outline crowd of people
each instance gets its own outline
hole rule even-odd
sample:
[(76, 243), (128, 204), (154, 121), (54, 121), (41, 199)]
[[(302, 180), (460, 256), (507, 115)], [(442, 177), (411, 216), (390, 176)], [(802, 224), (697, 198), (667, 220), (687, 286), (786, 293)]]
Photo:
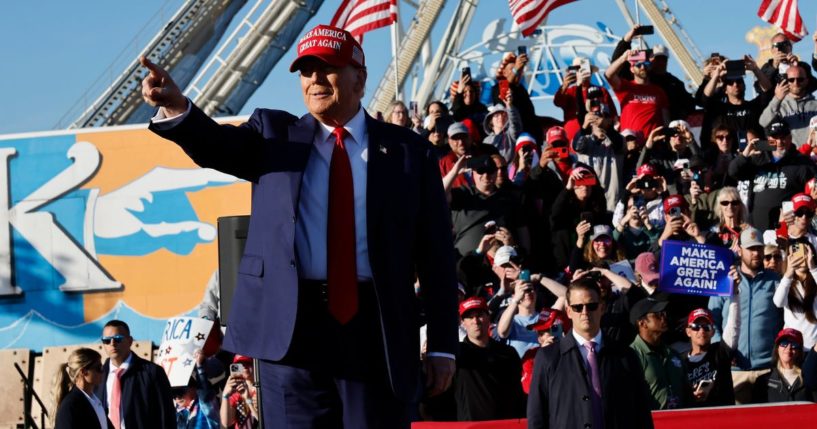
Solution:
[[(748, 55), (733, 60), (713, 53), (703, 66), (704, 81), (693, 95), (667, 68), (669, 50), (659, 45), (646, 50), (631, 48), (641, 29), (633, 27), (614, 49), (612, 64), (602, 73), (588, 58), (576, 58), (564, 73), (553, 103), (563, 111), (563, 119), (539, 117), (525, 88), (526, 53), (506, 53), (487, 92), (466, 70), (451, 86), (448, 101), (433, 101), (423, 108), (395, 101), (382, 119), (405, 130), (368, 121), (360, 106), (366, 75), (362, 48), (340, 30), (320, 25), (305, 35), (291, 70), (299, 72), (309, 116), (304, 120), (260, 108), (243, 127), (217, 126), (184, 97), (164, 70), (143, 58), (150, 74), (143, 83), (145, 100), (160, 108), (150, 127), (181, 145), (200, 165), (215, 167), (256, 183), (250, 239), (241, 268), (243, 288), (232, 313), (242, 317), (227, 334), (226, 346), (264, 358), (262, 373), (282, 384), (263, 387), (284, 398), (293, 385), (302, 397), (297, 404), (264, 395), (264, 416), (290, 422), (336, 422), (325, 427), (388, 427), (388, 419), (403, 428), (406, 420), (468, 421), (528, 417), (529, 427), (652, 427), (650, 411), (738, 404), (817, 400), (817, 118), (816, 87), (817, 45), (810, 65), (792, 54), (792, 44), (782, 32), (771, 39), (771, 59), (761, 65)], [(76, 351), (58, 377), (56, 426), (70, 428), (72, 415), (96, 416), (100, 427), (255, 427), (259, 416), (249, 357), (235, 356), (242, 368), (217, 382), (208, 373), (208, 358), (199, 355), (188, 387), (170, 389), (161, 370), (131, 354), (128, 326), (114, 321), (105, 326), (102, 339), (110, 358), (103, 366), (98, 355), (86, 349)], [(730, 297), (668, 293), (660, 288), (662, 246), (669, 241), (721, 246), (733, 254)], [(419, 137), (430, 142), (448, 204), (459, 295), (459, 348), (447, 348), (450, 305), (442, 284), (448, 281), (447, 229), (436, 222), (438, 189), (426, 186), (423, 151), (405, 146)], [(341, 215), (347, 238), (363, 248), (332, 247), (334, 218), (322, 227), (338, 191), (349, 198)], [(366, 174), (384, 174), (382, 164), (402, 173), (390, 194), (383, 183), (356, 182), (366, 167), (362, 142), (378, 148)], [(334, 272), (351, 276), (354, 309), (335, 313), (332, 288)], [(420, 355), (403, 359), (415, 337), (398, 335), (417, 308), (427, 316), (428, 328), (420, 327)], [(264, 160), (266, 144), (311, 141), (322, 159), (293, 143), (283, 151), (297, 167)], [(414, 361), (425, 362), (427, 394), (404, 416), (396, 411), (406, 399), (416, 397)], [(413, 265), (417, 271), (414, 303), (397, 289)], [(268, 254), (261, 222), (281, 237), (281, 252)], [(399, 207), (391, 216), (359, 217), (385, 201)], [(255, 318), (264, 318), (260, 332), (273, 340), (255, 339)], [(747, 99), (747, 71), (753, 78), (755, 98)], [(688, 120), (702, 114), (699, 138)], [(222, 140), (234, 145), (234, 152), (218, 152)], [(336, 154), (346, 170), (335, 176)], [(381, 200), (366, 204), (364, 189)], [(321, 38), (335, 38), (335, 45), (312, 43)], [(327, 349), (337, 352), (328, 363), (321, 357)], [(355, 272), (331, 268), (340, 260)], [(317, 331), (329, 345), (314, 344)], [(304, 188), (277, 186), (302, 181)], [(456, 362), (450, 389), (446, 378)], [(348, 183), (348, 189), (331, 188), (338, 182)]]
[[(395, 101), (384, 120), (413, 129), (438, 149), (440, 171), (450, 208), (460, 287), (461, 345), (452, 390), (424, 404), (424, 418), (446, 420), (483, 420), (528, 416), (531, 427), (550, 427), (567, 413), (553, 414), (554, 395), (570, 395), (570, 388), (552, 386), (568, 382), (554, 372), (560, 361), (552, 355), (578, 325), (597, 315), (604, 341), (629, 346), (639, 366), (631, 384), (645, 383), (646, 397), (632, 401), (654, 410), (817, 399), (817, 281), (815, 211), (817, 207), (817, 102), (812, 94), (817, 86), (811, 67), (817, 67), (817, 45), (810, 65), (792, 54), (792, 42), (782, 33), (771, 38), (771, 59), (759, 65), (749, 54), (735, 60), (713, 53), (703, 66), (704, 81), (694, 94), (667, 69), (669, 53), (661, 44), (643, 51), (630, 46), (640, 33), (637, 25), (616, 45), (611, 65), (601, 72), (589, 59), (578, 57), (565, 70), (553, 103), (564, 111), (561, 120), (538, 117), (521, 81), (529, 58), (524, 54), (506, 53), (492, 82), (490, 95), (466, 73), (450, 87), (450, 108), (435, 100), (422, 113)], [(667, 240), (721, 246), (734, 253), (732, 296), (713, 297), (668, 293), (659, 289), (662, 244)], [(592, 290), (592, 305), (575, 307), (570, 288)], [(605, 416), (609, 427), (642, 427), (637, 421)], [(573, 382), (581, 385), (588, 374), (565, 367)], [(601, 396), (623, 394), (614, 379)], [(754, 85), (755, 98), (747, 99), (747, 82)], [(700, 138), (689, 123), (696, 116)], [(624, 407), (629, 396), (615, 398)]]

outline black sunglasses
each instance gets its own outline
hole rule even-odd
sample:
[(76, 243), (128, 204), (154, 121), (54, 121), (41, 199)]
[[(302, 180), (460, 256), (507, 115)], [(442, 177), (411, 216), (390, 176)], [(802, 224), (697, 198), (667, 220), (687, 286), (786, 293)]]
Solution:
[(120, 343), (125, 339), (125, 335), (115, 335), (113, 336), (109, 336), (103, 337), (101, 338), (101, 342), (106, 345), (110, 344), (112, 340), (116, 345)]
[(782, 255), (778, 253), (774, 253), (776, 254), (764, 255), (764, 260), (769, 261), (773, 259), (778, 260), (782, 260)]
[(724, 83), (726, 86), (738, 84), (742, 84), (745, 82), (741, 79), (726, 79), (725, 78)]
[(787, 81), (790, 83), (803, 83), (805, 82), (805, 78), (801, 77), (796, 77), (792, 78), (787, 78)]
[(781, 347), (785, 348), (790, 346), (793, 350), (800, 350), (802, 346), (798, 343), (794, 341), (787, 339), (782, 339), (778, 344), (779, 347)]
[(688, 326), (690, 329), (696, 332), (702, 329), (706, 332), (710, 332), (713, 331), (713, 326), (710, 324), (706, 324), (690, 323)]
[(796, 211), (795, 210), (794, 216), (797, 217), (801, 217), (805, 216), (806, 217), (810, 217), (814, 216), (815, 212), (810, 210), (804, 209), (800, 209)]
[(570, 305), (570, 308), (575, 312), (580, 313), (584, 312), (585, 306), (587, 309), (588, 313), (593, 312), (597, 310), (599, 306), (599, 302), (590, 302), (592, 303), (580, 304), (574, 304)]
[(720, 205), (725, 207), (726, 206), (730, 205), (735, 206), (739, 206), (741, 205), (741, 201), (739, 200), (734, 200), (730, 201), (724, 200), (725, 201), (720, 201)]

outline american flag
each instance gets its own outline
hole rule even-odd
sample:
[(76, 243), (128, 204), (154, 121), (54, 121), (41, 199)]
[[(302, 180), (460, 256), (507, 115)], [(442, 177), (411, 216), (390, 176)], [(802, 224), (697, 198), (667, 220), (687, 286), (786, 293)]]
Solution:
[(390, 25), (397, 21), (397, 0), (343, 0), (343, 1), (329, 25), (347, 30), (354, 36), (360, 40), (363, 34), (366, 32)]
[(509, 4), (510, 10), (515, 22), (519, 25), (523, 36), (530, 36), (543, 21), (552, 10), (558, 7), (572, 2), (577, 0), (509, 0)]
[(780, 28), (786, 34), (788, 38), (794, 41), (799, 41), (802, 37), (806, 36), (808, 32), (799, 13), (797, 0), (762, 0), (761, 4), (758, 10), (758, 16), (762, 19)]

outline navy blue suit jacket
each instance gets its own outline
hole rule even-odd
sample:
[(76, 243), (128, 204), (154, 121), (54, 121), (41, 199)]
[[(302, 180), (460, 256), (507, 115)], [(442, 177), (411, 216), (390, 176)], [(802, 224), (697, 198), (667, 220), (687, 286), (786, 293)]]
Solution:
[[(591, 386), (585, 364), (574, 336), (570, 332), (558, 343), (541, 348), (536, 353), (528, 401), (527, 413), (529, 429), (558, 428), (562, 429), (583, 428), (592, 423)], [(605, 429), (652, 428), (653, 424), (649, 404), (649, 393), (640, 364), (634, 351), (627, 346), (604, 337), (603, 345), (598, 355)]]
[[(416, 395), (419, 376), (419, 316), (413, 284), (415, 272), (420, 277), (428, 326), (428, 351), (454, 354), (458, 350), (456, 280), (450, 218), (440, 176), (437, 158), (430, 144), (408, 129), (381, 122), (366, 115), (369, 140), (367, 171), (367, 234), (369, 258), (378, 305), (391, 385), (398, 398), (411, 399)], [(292, 341), (299, 296), (295, 240), (295, 227), (301, 182), (319, 122), (309, 114), (299, 118), (282, 111), (258, 109), (241, 126), (219, 125), (194, 106), (189, 115), (172, 129), (162, 131), (150, 126), (158, 134), (177, 143), (198, 165), (218, 170), (252, 182), (252, 209), (247, 242), (239, 268), (239, 277), (223, 348), (258, 358), (277, 361), (285, 357)]]
[[(169, 381), (162, 367), (133, 354), (130, 366), (121, 378), (121, 412), (127, 428), (139, 428), (176, 429), (175, 404), (172, 397)], [(96, 396), (101, 400), (107, 411), (108, 402), (106, 385), (110, 370), (110, 358), (103, 364), (103, 381), (95, 390)]]
[(83, 393), (78, 388), (74, 387), (62, 400), (57, 411), (55, 423), (55, 429), (114, 429), (112, 424), (108, 418), (106, 427), (101, 428), (95, 410)]

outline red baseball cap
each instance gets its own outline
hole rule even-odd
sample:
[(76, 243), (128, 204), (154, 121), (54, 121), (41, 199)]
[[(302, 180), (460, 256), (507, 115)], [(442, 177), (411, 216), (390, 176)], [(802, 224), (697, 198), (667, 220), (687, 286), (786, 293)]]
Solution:
[(635, 271), (640, 275), (643, 282), (647, 284), (657, 281), (660, 277), (658, 270), (658, 261), (653, 252), (643, 252), (636, 257), (635, 264)]
[(670, 210), (677, 207), (684, 208), (688, 207), (687, 203), (683, 196), (678, 194), (673, 194), (675, 195), (671, 195), (664, 199), (663, 203), (664, 213), (667, 214), (671, 211)]
[(642, 164), (637, 170), (637, 176), (640, 178), (646, 176), (654, 177), (658, 176), (658, 172), (656, 168), (651, 164)]
[(813, 211), (815, 210), (815, 203), (811, 196), (807, 194), (803, 193), (798, 193), (793, 196), (791, 200), (793, 204), (793, 211), (797, 212), (796, 211), (801, 208), (805, 207)]
[(568, 143), (568, 139), (567, 134), (564, 128), (560, 126), (554, 126), (549, 128), (547, 132), (546, 139), (547, 145), (552, 146), (554, 142), (563, 142), (566, 144)]
[(485, 299), (478, 297), (472, 297), (462, 301), (459, 306), (459, 314), (461, 318), (468, 311), (476, 309), (480, 309), (488, 312), (488, 307)]
[(290, 72), (296, 72), (299, 68), (299, 62), (306, 57), (315, 57), (332, 66), (339, 67), (350, 65), (358, 67), (365, 67), (365, 58), (362, 48), (356, 39), (347, 30), (325, 25), (319, 25), (306, 33), (299, 41), (297, 47), (298, 57), (291, 63)]
[(777, 335), (775, 341), (775, 345), (778, 345), (782, 339), (789, 339), (797, 343), (802, 347), (803, 345), (803, 338), (802, 333), (798, 330), (791, 328), (785, 328), (780, 331)]
[(553, 325), (561, 325), (564, 333), (570, 329), (570, 322), (565, 313), (559, 310), (545, 308), (540, 313), (537, 321), (532, 324), (526, 326), (527, 329), (532, 331), (539, 332), (549, 331)]
[(702, 318), (706, 319), (710, 324), (714, 325), (714, 320), (710, 311), (704, 308), (697, 308), (688, 314), (687, 324), (695, 323), (695, 320)]
[(817, 178), (813, 178), (808, 180), (805, 186), (804, 192), (807, 194), (811, 194), (812, 190), (816, 188), (817, 186)]

